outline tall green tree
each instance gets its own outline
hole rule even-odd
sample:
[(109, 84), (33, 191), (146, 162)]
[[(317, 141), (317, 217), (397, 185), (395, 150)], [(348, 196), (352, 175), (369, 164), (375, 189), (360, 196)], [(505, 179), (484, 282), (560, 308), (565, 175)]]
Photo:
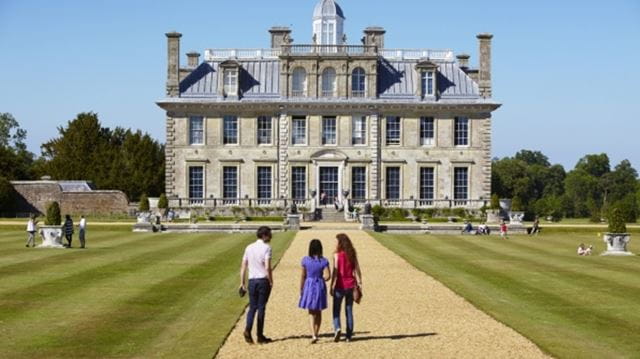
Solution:
[(34, 159), (34, 155), (27, 150), (25, 142), (27, 134), (26, 130), (21, 128), (18, 121), (9, 113), (0, 113), (0, 174), (10, 180), (21, 179), (30, 179), (33, 177), (30, 169)]

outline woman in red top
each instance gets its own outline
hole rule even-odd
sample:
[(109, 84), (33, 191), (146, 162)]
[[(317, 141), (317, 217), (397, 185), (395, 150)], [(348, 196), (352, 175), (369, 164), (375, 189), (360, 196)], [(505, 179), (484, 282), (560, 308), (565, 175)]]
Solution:
[(354, 299), (353, 294), (355, 288), (358, 287), (361, 291), (362, 281), (362, 277), (357, 257), (356, 251), (347, 235), (343, 233), (336, 235), (337, 245), (333, 260), (333, 266), (330, 292), (333, 297), (333, 321), (335, 333), (334, 340), (336, 342), (340, 341), (341, 331), (340, 315), (342, 300), (345, 299), (346, 329), (346, 341), (349, 342), (352, 338), (354, 326), (353, 313), (353, 303)]

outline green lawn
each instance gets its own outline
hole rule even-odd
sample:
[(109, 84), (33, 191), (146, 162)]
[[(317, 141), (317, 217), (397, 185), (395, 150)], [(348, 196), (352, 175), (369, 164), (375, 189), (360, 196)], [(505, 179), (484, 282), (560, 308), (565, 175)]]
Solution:
[[(0, 358), (105, 357), (212, 357), (237, 320), (247, 302), (237, 296), (239, 266), (244, 247), (256, 238), (253, 234), (143, 234), (120, 231), (88, 232), (88, 249), (33, 249), (24, 247), (25, 232), (0, 230)], [(275, 235), (272, 242), (275, 260), (279, 259), (292, 240), (294, 232)]]
[[(545, 351), (559, 358), (588, 358), (640, 357), (640, 257), (602, 257), (597, 254), (605, 249), (605, 243), (594, 233), (554, 233), (550, 232), (537, 237), (513, 236), (505, 241), (497, 237), (373, 234), (381, 243), (401, 256), (418, 268), (437, 279), (485, 312), (531, 339)], [(596, 255), (590, 257), (578, 257), (575, 249), (582, 242), (595, 245)], [(635, 253), (640, 253), (640, 232), (632, 235), (630, 249)]]

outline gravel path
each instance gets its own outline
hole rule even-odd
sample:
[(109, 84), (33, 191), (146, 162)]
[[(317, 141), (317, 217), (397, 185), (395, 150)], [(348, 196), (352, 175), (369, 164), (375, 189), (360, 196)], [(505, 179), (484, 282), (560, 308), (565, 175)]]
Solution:
[(527, 358), (547, 357), (532, 342), (474, 307), (469, 303), (432, 278), (417, 270), (401, 258), (381, 245), (365, 232), (356, 230), (345, 231), (353, 241), (358, 252), (363, 272), (364, 290), (363, 302), (355, 307), (355, 334), (352, 343), (332, 342), (331, 311), (331, 298), (329, 308), (323, 312), (322, 336), (318, 344), (310, 344), (309, 320), (306, 311), (296, 308), (299, 297), (300, 259), (306, 254), (309, 240), (316, 237), (322, 240), (326, 257), (330, 256), (335, 246), (335, 231), (308, 230), (299, 232), (273, 274), (275, 283), (267, 309), (265, 333), (275, 341), (266, 345), (250, 345), (245, 343), (242, 336), (246, 319), (244, 314), (218, 353), (217, 358), (305, 358), (315, 354), (333, 358), (354, 357), (365, 358), (422, 358), (426, 357), (449, 358)]

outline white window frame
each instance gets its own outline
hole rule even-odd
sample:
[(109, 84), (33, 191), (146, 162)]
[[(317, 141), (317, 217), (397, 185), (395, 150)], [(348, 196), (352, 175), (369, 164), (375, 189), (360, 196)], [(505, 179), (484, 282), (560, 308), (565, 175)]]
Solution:
[[(270, 116), (258, 116), (256, 120), (256, 144), (260, 146), (268, 146), (273, 144), (273, 118)], [(268, 135), (269, 142), (261, 142), (261, 137), (262, 139), (261, 130)], [(268, 129), (264, 128), (260, 126), (262, 120), (266, 120), (265, 123), (268, 123)]]
[[(422, 116), (419, 120), (419, 142), (421, 146), (431, 147), (435, 146), (436, 142), (436, 121), (434, 117), (428, 116)], [(431, 127), (432, 137), (424, 137), (425, 132), (429, 132), (423, 129), (423, 122), (429, 122), (429, 119), (432, 124)]]
[[(402, 190), (403, 192), (402, 179), (402, 165), (388, 165), (384, 167), (384, 175), (385, 179), (384, 190), (384, 199), (387, 200), (394, 201), (401, 200), (403, 195)], [(398, 198), (389, 198), (389, 179), (388, 172), (390, 168), (398, 168)]]
[[(452, 195), (455, 205), (466, 205), (470, 198), (471, 188), (470, 189), (471, 184), (470, 182), (471, 174), (471, 170), (469, 166), (454, 166), (452, 173)], [(465, 186), (466, 192), (466, 198), (458, 198), (457, 193), (457, 175), (456, 171), (460, 169), (466, 170), (466, 182)]]
[(336, 97), (337, 83), (337, 75), (336, 70), (332, 67), (326, 67), (322, 72), (321, 78), (322, 82), (321, 93), (323, 97), (331, 98)]
[[(400, 146), (402, 143), (402, 118), (399, 116), (386, 116), (385, 119), (385, 145), (388, 146)], [(390, 139), (389, 132), (390, 131), (389, 120), (390, 118), (397, 119), (398, 123), (398, 129), (397, 144), (394, 140), (394, 142), (390, 142), (389, 139)]]
[(223, 90), (225, 96), (238, 96), (238, 88), (239, 72), (238, 68), (225, 68), (223, 71)]
[[(291, 97), (303, 97), (307, 96), (307, 74), (306, 70), (302, 67), (295, 67), (292, 73), (292, 86)], [(302, 76), (302, 79), (299, 78)]]
[[(293, 116), (291, 120), (291, 138), (290, 142), (292, 146), (306, 146), (308, 143), (308, 118), (301, 116)], [(295, 126), (296, 121), (302, 121), (304, 124), (304, 130), (302, 131), (304, 134), (304, 139), (303, 143), (295, 143), (294, 139), (296, 135)]]
[[(436, 170), (434, 166), (420, 166), (418, 172), (419, 170), (418, 177), (418, 197), (420, 201), (428, 202), (432, 202), (436, 197)], [(431, 183), (431, 198), (423, 197), (423, 187), (429, 187), (427, 186), (423, 186), (423, 169), (430, 169), (432, 174)]]
[[(323, 146), (337, 146), (338, 140), (338, 122), (337, 117), (333, 116), (323, 116), (321, 120), (321, 140)], [(326, 123), (330, 123), (332, 120), (333, 124), (333, 131), (332, 142), (328, 142), (327, 132), (325, 126)]]
[[(238, 165), (223, 165), (221, 173), (221, 196), (223, 199), (225, 204), (236, 203), (240, 196), (240, 169)], [(236, 197), (226, 197), (226, 190), (225, 169), (227, 168), (235, 168), (236, 174), (235, 183), (235, 187)]]
[[(351, 96), (355, 98), (362, 98), (366, 97), (366, 91), (367, 87), (366, 84), (367, 81), (366, 76), (366, 71), (361, 67), (357, 67), (352, 71), (351, 82), (351, 92), (352, 90)], [(358, 89), (360, 84), (362, 85), (362, 89)]]
[(424, 97), (428, 97), (435, 96), (435, 71), (431, 70), (425, 70), (421, 72), (421, 95)]
[[(366, 146), (368, 141), (367, 140), (367, 129), (368, 125), (367, 116), (361, 115), (353, 115), (351, 122), (351, 144), (354, 146)], [(362, 121), (363, 126), (359, 130), (357, 127), (357, 122)], [(362, 139), (362, 143), (356, 143), (356, 140), (360, 138)]]
[[(471, 122), (469, 118), (464, 116), (459, 116), (454, 118), (453, 125), (453, 143), (455, 147), (470, 147), (471, 139)], [(462, 130), (459, 125), (459, 121), (463, 121), (462, 120), (466, 121), (466, 127), (464, 131), (465, 135), (464, 137), (462, 135)], [(463, 137), (465, 140), (465, 143), (459, 144), (457, 139), (462, 139)]]
[[(350, 175), (351, 179), (351, 198), (357, 200), (366, 200), (368, 197), (368, 175), (367, 166), (365, 165), (355, 165), (351, 166), (351, 171)], [(360, 198), (355, 197), (356, 192), (354, 172), (356, 168), (361, 169), (364, 171), (364, 197)]]
[[(274, 182), (273, 179), (274, 170), (273, 172), (273, 166), (256, 166), (256, 198), (260, 200), (272, 200), (274, 192), (273, 185)], [(261, 180), (261, 176), (260, 172), (264, 169), (268, 169), (269, 173), (268, 184), (264, 184), (260, 182)], [(268, 190), (269, 196), (263, 197), (261, 190)]]
[[(205, 120), (203, 116), (190, 116), (188, 119), (188, 141), (189, 145), (205, 145)], [(201, 128), (198, 130), (194, 130), (193, 124), (194, 120), (199, 120), (201, 124)], [(199, 131), (201, 137), (199, 142), (194, 142), (194, 135), (195, 131)]]
[[(239, 120), (238, 116), (232, 115), (224, 115), (222, 121), (222, 144), (225, 145), (239, 145), (240, 141), (240, 129)], [(226, 126), (227, 120), (232, 120), (230, 119), (235, 119), (235, 142), (226, 142), (226, 137), (227, 139), (226, 133), (227, 129)]]
[[(189, 199), (190, 204), (203, 204), (206, 197), (206, 166), (202, 165), (198, 165), (194, 164), (195, 165), (187, 165), (187, 196)], [(191, 169), (193, 168), (200, 168), (202, 172), (202, 190), (201, 188), (202, 196), (200, 197), (192, 197), (192, 186)]]
[[(291, 191), (290, 195), (293, 200), (306, 200), (307, 195), (308, 191), (308, 171), (307, 166), (290, 165), (290, 169), (291, 177), (290, 176)], [(295, 192), (296, 186), (295, 188), (294, 169), (296, 168), (301, 168), (304, 176), (304, 183), (302, 187), (303, 191), (303, 197), (296, 197)]]

